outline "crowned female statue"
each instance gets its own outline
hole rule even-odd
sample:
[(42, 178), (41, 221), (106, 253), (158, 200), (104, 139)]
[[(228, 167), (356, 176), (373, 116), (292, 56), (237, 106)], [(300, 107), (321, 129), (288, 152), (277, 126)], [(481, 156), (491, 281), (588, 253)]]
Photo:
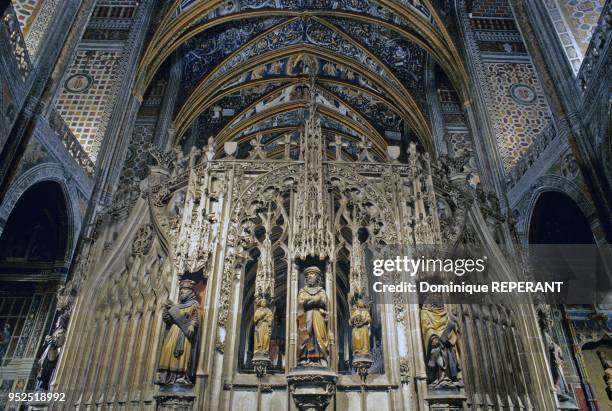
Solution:
[(263, 354), (268, 357), (270, 349), (270, 337), (272, 328), (273, 314), (272, 310), (268, 306), (268, 302), (265, 296), (261, 296), (257, 301), (257, 307), (254, 313), (254, 346), (253, 350), (254, 354)]
[(299, 334), (298, 339), (298, 365), (314, 365), (327, 366), (329, 359), (329, 343), (327, 325), (328, 320), (327, 303), (327, 296), (325, 290), (319, 285), (321, 281), (321, 271), (317, 266), (309, 267), (304, 270), (305, 284), (298, 294), (298, 310), (297, 317)]
[(161, 356), (159, 362), (157, 384), (163, 385), (176, 384), (192, 384), (197, 364), (196, 360), (198, 340), (198, 330), (200, 323), (200, 309), (194, 289), (195, 282), (191, 280), (180, 280), (179, 285), (179, 303), (175, 304), (169, 302), (164, 306), (162, 317), (167, 327), (167, 332), (163, 340)]
[(370, 331), (371, 317), (368, 308), (362, 296), (357, 297), (350, 314), (349, 323), (352, 327), (352, 336), (353, 356), (370, 356)]

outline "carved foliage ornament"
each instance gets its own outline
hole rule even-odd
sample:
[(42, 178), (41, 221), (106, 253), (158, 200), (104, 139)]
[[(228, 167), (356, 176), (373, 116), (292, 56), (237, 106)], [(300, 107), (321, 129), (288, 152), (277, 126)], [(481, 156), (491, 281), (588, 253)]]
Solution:
[(148, 254), (151, 249), (153, 242), (153, 229), (151, 224), (146, 223), (141, 225), (135, 235), (132, 245), (132, 254), (136, 256), (142, 256)]

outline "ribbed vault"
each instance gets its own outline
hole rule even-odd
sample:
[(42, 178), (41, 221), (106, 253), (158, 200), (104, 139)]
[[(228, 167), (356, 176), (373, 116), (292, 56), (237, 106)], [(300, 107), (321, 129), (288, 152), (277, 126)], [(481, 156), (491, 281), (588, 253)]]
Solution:
[[(381, 1), (349, 0), (339, 1), (295, 0), (191, 1), (183, 0), (170, 2), (149, 42), (139, 68), (135, 95), (142, 96), (165, 62), (174, 54), (182, 56), (183, 74), (174, 116), (178, 144), (194, 133), (200, 133), (199, 141), (214, 135), (218, 151), (227, 140), (243, 141), (250, 133), (266, 134), (268, 129), (298, 130), (303, 117), (301, 113), (308, 103), (304, 91), (313, 77), (321, 114), (334, 126), (328, 128), (334, 135), (368, 139), (380, 156), (386, 147), (407, 134), (420, 141), (427, 151), (433, 148), (432, 132), (425, 108), (424, 73), (425, 60), (429, 55), (446, 74), (463, 102), (467, 102), (467, 81), (461, 58), (435, 10), (428, 1)], [(279, 118), (285, 123), (280, 127)]]

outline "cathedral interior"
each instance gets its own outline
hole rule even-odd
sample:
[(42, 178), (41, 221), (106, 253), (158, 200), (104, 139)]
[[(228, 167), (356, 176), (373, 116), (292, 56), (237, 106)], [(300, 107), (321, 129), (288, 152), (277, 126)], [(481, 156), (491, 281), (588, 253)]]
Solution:
[(612, 0), (1, 0), (0, 9), (0, 408), (8, 410), (477, 410), (612, 410), (612, 305), (593, 304), (466, 304), (405, 302), (374, 303), (364, 251), (367, 247), (430, 244), (477, 246), (496, 256), (500, 273), (521, 263), (520, 245), (610, 246), (612, 235)]

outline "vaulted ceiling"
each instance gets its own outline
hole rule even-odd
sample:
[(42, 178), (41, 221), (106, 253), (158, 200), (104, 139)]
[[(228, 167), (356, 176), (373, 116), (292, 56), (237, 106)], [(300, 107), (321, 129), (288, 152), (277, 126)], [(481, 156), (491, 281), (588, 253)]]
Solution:
[(432, 150), (432, 138), (425, 96), (425, 65), (429, 57), (443, 70), (463, 101), (467, 101), (467, 80), (461, 59), (435, 8), (428, 0), (378, 0), (235, 0), (223, 2), (215, 0), (183, 0), (170, 2), (149, 42), (139, 69), (135, 94), (140, 97), (168, 59), (174, 55), (182, 58), (182, 76), (174, 119), (179, 143), (190, 132), (214, 136), (219, 148), (227, 141), (233, 140), (244, 143), (259, 135), (271, 155), (282, 150), (279, 145), (288, 135), (297, 140), (313, 87), (323, 122), (324, 133), (332, 139), (339, 135), (345, 143), (347, 153), (356, 152), (355, 144), (365, 137), (380, 155), (388, 144), (395, 145), (402, 134), (409, 132), (428, 150)]

